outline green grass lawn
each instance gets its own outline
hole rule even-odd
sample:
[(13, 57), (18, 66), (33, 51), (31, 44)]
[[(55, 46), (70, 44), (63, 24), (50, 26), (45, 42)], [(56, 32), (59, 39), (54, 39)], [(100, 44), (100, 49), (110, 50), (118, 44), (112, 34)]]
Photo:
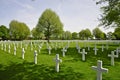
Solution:
[[(111, 54), (111, 51), (116, 49), (119, 45), (112, 42), (109, 42), (109, 46), (108, 50), (104, 48), (104, 52), (101, 51), (101, 47), (103, 43), (105, 48), (106, 46), (106, 42), (100, 42), (96, 43), (99, 50), (97, 55), (94, 55), (94, 51), (93, 50), (95, 43), (96, 42), (79, 42), (79, 46), (83, 49), (84, 47), (87, 51), (86, 60), (87, 61), (82, 61), (82, 55), (78, 53), (77, 49), (76, 48), (76, 42), (71, 42), (68, 49), (65, 57), (62, 57), (62, 54), (61, 49), (67, 45), (67, 42), (57, 42), (57, 44), (59, 47), (58, 46), (56, 51), (54, 48), (53, 48), (50, 56), (48, 53), (48, 49), (47, 51), (46, 43), (44, 43), (40, 52), (40, 54), (38, 50), (38, 45), (42, 44), (40, 43), (42, 42), (37, 42), (33, 43), (34, 49), (31, 51), (29, 42), (23, 42), (23, 47), (27, 45), (24, 44), (28, 44), (27, 50), (25, 50), (25, 57), (24, 61), (21, 57), (22, 49), (21, 50), (20, 45), (21, 43), (19, 41), (17, 49), (16, 55), (17, 56), (13, 55), (14, 46), (13, 43), (6, 43), (7, 45), (7, 49), (8, 51), (8, 44), (12, 45), (11, 46), (11, 53), (8, 53), (7, 51), (1, 50), (1, 44), (3, 43), (0, 43), (0, 80), (96, 80), (96, 71), (92, 70), (91, 66), (97, 66), (97, 60), (102, 60), (103, 62), (103, 67), (108, 69), (109, 70), (108, 73), (103, 73), (103, 80), (120, 80), (120, 56), (119, 58), (115, 58), (115, 66), (111, 66), (110, 62), (111, 58), (106, 56), (109, 54)], [(60, 63), (60, 71), (58, 74), (55, 70), (55, 64), (54, 57), (55, 59), (55, 54), (59, 54), (61, 59), (62, 59), (62, 63)], [(34, 50), (37, 50), (38, 54), (38, 63), (36, 66), (34, 63)], [(87, 47), (85, 48), (85, 46), (89, 44), (90, 46), (90, 51), (87, 50)], [(50, 45), (53, 47), (53, 44), (56, 45), (56, 42), (52, 42)], [(37, 45), (36, 47), (34, 46)]]

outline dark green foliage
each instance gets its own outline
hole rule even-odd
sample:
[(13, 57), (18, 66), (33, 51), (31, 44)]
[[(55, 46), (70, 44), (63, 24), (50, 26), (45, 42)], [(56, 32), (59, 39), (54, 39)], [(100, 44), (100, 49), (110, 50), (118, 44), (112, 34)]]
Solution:
[(100, 21), (101, 21), (101, 25), (104, 25), (106, 27), (120, 27), (120, 0), (98, 0), (97, 4), (103, 4), (101, 3), (105, 4), (101, 7), (102, 13)]
[(22, 40), (27, 38), (30, 34), (30, 30), (28, 26), (24, 23), (16, 21), (17, 20), (14, 20), (10, 22), (9, 27), (10, 27), (9, 30), (10, 28), (10, 33), (11, 39), (16, 40)]
[(106, 39), (106, 37), (105, 33), (103, 33), (97, 26), (94, 30), (93, 28), (93, 34), (96, 39)]
[(36, 28), (37, 29), (39, 33), (43, 33), (48, 41), (49, 42), (50, 37), (53, 36), (57, 37), (61, 35), (63, 31), (63, 26), (62, 22), (61, 22), (59, 17), (55, 12), (50, 9), (46, 9), (42, 14), (41, 17), (40, 17), (37, 25)]
[(114, 33), (110, 32), (108, 32), (107, 35), (106, 35), (108, 40), (115, 40), (116, 38)]
[(78, 39), (78, 33), (77, 32), (73, 32), (72, 35), (72, 39)]
[(86, 30), (81, 30), (79, 33), (79, 38), (83, 40), (86, 39), (90, 38), (91, 36), (91, 31), (88, 29), (84, 29)]
[(117, 40), (120, 40), (120, 27), (119, 27), (115, 29), (114, 34)]
[(9, 39), (9, 30), (6, 26), (2, 25), (0, 27), (0, 38), (2, 38), (4, 40)]

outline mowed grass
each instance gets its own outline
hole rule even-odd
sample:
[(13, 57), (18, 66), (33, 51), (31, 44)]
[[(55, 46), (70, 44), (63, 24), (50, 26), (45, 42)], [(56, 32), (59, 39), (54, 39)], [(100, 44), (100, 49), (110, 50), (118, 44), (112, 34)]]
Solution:
[[(61, 49), (67, 45), (68, 45), (68, 42), (53, 42), (49, 44), (52, 48), (51, 54), (49, 56), (47, 48), (47, 44), (44, 42), (40, 51), (39, 53), (39, 49), (38, 46), (42, 44), (42, 42), (34, 42), (32, 43), (33, 47), (33, 50), (31, 50), (31, 46), (30, 48), (31, 42), (22, 42), (22, 47), (25, 47), (27, 46), (27, 49), (25, 48), (25, 59), (23, 60), (21, 56), (22, 55), (21, 42), (15, 42), (15, 44), (17, 48), (16, 56), (12, 53), (14, 53), (14, 46), (13, 42), (6, 42), (7, 50), (7, 51), (1, 50), (1, 44), (0, 47), (0, 80), (96, 80), (96, 71), (92, 70), (91, 66), (97, 66), (97, 60), (102, 60), (103, 62), (103, 67), (108, 69), (109, 70), (108, 73), (103, 73), (103, 80), (120, 80), (120, 58), (115, 58), (115, 66), (111, 66), (110, 62), (111, 58), (106, 56), (109, 56), (107, 55), (112, 53), (110, 52), (114, 50), (120, 45), (117, 43), (109, 42), (108, 45), (108, 49), (107, 51), (106, 46), (107, 42), (78, 42), (78, 44), (81, 48), (81, 52), (83, 48), (85, 49), (87, 53), (86, 57), (86, 61), (82, 61), (82, 55), (79, 53), (78, 52), (76, 48), (76, 42), (70, 42), (69, 44), (69, 48), (67, 49), (66, 56), (62, 58), (62, 54)], [(54, 59), (56, 54), (58, 54), (60, 55), (60, 59), (62, 59), (62, 63), (60, 63), (60, 71), (58, 74), (55, 70), (55, 61)], [(37, 50), (38, 56), (38, 63), (36, 66), (34, 63), (34, 50)], [(93, 49), (96, 43), (98, 49), (97, 55), (94, 55), (94, 51)], [(8, 53), (8, 45), (10, 44), (11, 46), (11, 53)], [(101, 51), (101, 47), (103, 43), (105, 48), (103, 53), (102, 51)], [(87, 48), (88, 44), (90, 46), (90, 50), (89, 52)], [(55, 47), (57, 44), (57, 49), (55, 49)], [(4, 42), (3, 44), (5, 44)]]

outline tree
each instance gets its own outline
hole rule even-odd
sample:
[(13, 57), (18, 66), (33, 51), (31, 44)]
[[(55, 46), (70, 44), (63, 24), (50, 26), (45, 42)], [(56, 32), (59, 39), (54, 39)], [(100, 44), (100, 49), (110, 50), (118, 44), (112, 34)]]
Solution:
[(91, 31), (88, 29), (86, 29), (85, 32), (85, 36), (88, 40), (91, 36)]
[(106, 35), (103, 31), (100, 35), (100, 37), (103, 41), (104, 40), (106, 39)]
[(57, 37), (60, 33), (61, 35), (63, 31), (63, 26), (62, 22), (61, 22), (59, 17), (55, 12), (50, 9), (46, 9), (42, 14), (40, 18), (39, 19), (38, 23), (36, 27), (39, 32), (43, 33), (48, 41), (49, 43), (50, 36), (54, 34), (56, 34)]
[(97, 27), (94, 29), (93, 30), (93, 34), (96, 39), (101, 39), (101, 35), (104, 33)]
[(85, 30), (81, 30), (79, 33), (79, 38), (83, 40), (85, 39)]
[(2, 38), (4, 40), (9, 39), (9, 30), (6, 26), (2, 25), (0, 27), (0, 38)]
[(120, 27), (120, 0), (98, 0), (97, 3), (98, 4), (100, 4), (104, 3), (104, 6), (101, 7), (102, 13), (100, 20), (101, 21), (101, 25), (104, 25), (105, 27), (109, 27), (107, 26), (112, 27)]
[(114, 34), (117, 40), (120, 40), (120, 27), (119, 27), (117, 28), (116, 28), (113, 34)]
[(84, 29), (86, 30), (81, 30), (79, 33), (79, 38), (83, 40), (85, 39), (89, 39), (91, 36), (91, 31), (88, 29)]
[(77, 39), (78, 37), (78, 33), (77, 32), (73, 32), (72, 35), (72, 39)]
[(62, 36), (63, 36), (63, 39), (68, 40), (72, 39), (72, 35), (70, 31), (65, 31)]
[(44, 38), (44, 34), (37, 31), (36, 28), (33, 28), (31, 32), (34, 39), (43, 39)]
[(22, 40), (27, 38), (30, 34), (30, 30), (26, 24), (21, 22), (15, 21), (17, 20), (12, 20), (9, 25), (10, 29), (9, 27), (10, 31), (10, 33), (11, 39), (16, 40)]
[(108, 40), (115, 40), (116, 38), (114, 34), (115, 33), (109, 32), (108, 31), (107, 35), (106, 35)]

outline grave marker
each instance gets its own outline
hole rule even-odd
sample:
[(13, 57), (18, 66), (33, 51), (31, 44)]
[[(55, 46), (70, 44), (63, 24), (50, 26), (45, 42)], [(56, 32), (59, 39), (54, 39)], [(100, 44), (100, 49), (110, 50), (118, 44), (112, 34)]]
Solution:
[(95, 48), (93, 50), (95, 51), (94, 54), (97, 55), (97, 50), (98, 50), (95, 44)]
[(10, 53), (10, 50), (11, 48), (9, 44), (8, 49), (8, 53)]
[(86, 53), (84, 48), (82, 52), (80, 52), (82, 55), (82, 60), (85, 61), (85, 54), (87, 54), (87, 51)]
[(22, 48), (22, 59), (24, 59), (24, 56), (25, 52), (24, 48)]
[(77, 47), (78, 51), (78, 53), (80, 53), (80, 49), (81, 49), (78, 45), (78, 49)]
[(16, 55), (16, 46), (14, 46), (14, 55)]
[(108, 72), (108, 69), (104, 68), (102, 68), (102, 61), (98, 60), (97, 62), (97, 66), (92, 66), (92, 69), (97, 71), (97, 80), (102, 80), (102, 72)]
[(56, 61), (56, 67), (55, 65), (56, 72), (59, 72), (59, 62), (63, 62), (61, 61), (63, 60), (59, 59), (59, 54), (56, 54), (55, 63)]
[(41, 45), (39, 45), (39, 49), (38, 50), (40, 54), (41, 46)]
[(102, 45), (102, 53), (104, 50), (104, 45)]
[(88, 44), (88, 51), (90, 51), (90, 46)]
[(37, 64), (37, 54), (38, 56), (36, 49), (34, 52), (34, 63)]
[(120, 49), (119, 48), (115, 48), (117, 49), (113, 51), (115, 51), (117, 56), (119, 57)]
[(48, 50), (50, 56), (51, 53), (51, 47), (49, 45)]
[(3, 44), (1, 44), (1, 50), (3, 50)]
[(63, 57), (65, 57), (65, 55), (66, 49), (64, 47), (61, 51), (63, 52)]
[(4, 51), (6, 51), (6, 44), (4, 44)]
[(108, 57), (111, 57), (111, 65), (114, 66), (114, 58), (117, 57), (118, 57), (118, 55), (114, 55), (114, 51), (111, 51), (111, 54), (108, 54)]

